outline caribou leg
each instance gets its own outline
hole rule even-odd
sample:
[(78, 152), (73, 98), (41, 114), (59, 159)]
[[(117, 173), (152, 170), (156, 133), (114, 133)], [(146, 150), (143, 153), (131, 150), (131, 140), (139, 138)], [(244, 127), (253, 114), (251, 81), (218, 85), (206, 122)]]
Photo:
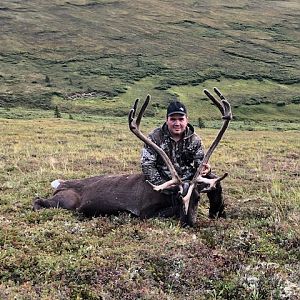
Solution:
[(33, 210), (39, 210), (45, 208), (63, 208), (69, 210), (76, 210), (80, 203), (80, 199), (79, 194), (72, 190), (61, 190), (63, 191), (58, 191), (53, 197), (46, 199), (40, 198), (38, 197), (34, 199), (33, 206)]
[(226, 216), (224, 202), (222, 194), (222, 188), (220, 183), (219, 181), (216, 185), (216, 188), (207, 193), (210, 205), (209, 212), (209, 218), (213, 219), (220, 218), (226, 218)]

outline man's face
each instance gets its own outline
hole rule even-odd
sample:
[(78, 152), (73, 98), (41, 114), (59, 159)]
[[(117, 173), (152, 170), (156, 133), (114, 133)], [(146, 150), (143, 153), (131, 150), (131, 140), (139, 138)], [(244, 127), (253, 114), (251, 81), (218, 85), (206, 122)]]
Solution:
[(178, 114), (175, 113), (167, 117), (166, 123), (171, 134), (173, 138), (181, 138), (187, 126), (188, 122), (187, 116), (186, 115)]

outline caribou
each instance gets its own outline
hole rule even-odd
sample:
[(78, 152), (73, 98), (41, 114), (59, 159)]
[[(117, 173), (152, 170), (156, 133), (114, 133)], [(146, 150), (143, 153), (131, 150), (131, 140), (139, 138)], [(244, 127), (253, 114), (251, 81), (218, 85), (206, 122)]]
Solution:
[[(136, 100), (128, 116), (128, 121), (129, 127), (133, 134), (156, 151), (162, 158), (164, 162), (170, 171), (172, 179), (158, 186), (152, 184), (146, 180), (144, 174), (102, 175), (82, 179), (66, 180), (55, 180), (51, 184), (54, 189), (53, 195), (46, 199), (38, 197), (33, 200), (33, 209), (37, 210), (45, 208), (61, 208), (76, 211), (86, 216), (95, 217), (102, 215), (113, 215), (125, 212), (129, 213), (140, 218), (165, 217), (177, 217), (183, 225), (193, 226), (196, 222), (200, 193), (205, 193), (215, 188), (216, 184), (225, 178), (228, 174), (213, 179), (209, 179), (201, 176), (203, 165), (208, 162), (215, 149), (221, 140), (232, 118), (231, 108), (229, 103), (217, 88), (213, 88), (215, 92), (221, 100), (217, 100), (208, 90), (203, 90), (206, 95), (219, 110), (222, 116), (222, 126), (208, 150), (201, 164), (196, 171), (193, 178), (187, 183), (180, 178), (166, 153), (146, 136), (140, 131), (140, 123), (150, 100), (150, 95), (148, 95), (138, 114), (137, 111), (139, 99)], [(178, 193), (175, 203), (171, 196), (163, 193), (164, 190), (178, 185)], [(171, 215), (167, 209), (173, 207)]]

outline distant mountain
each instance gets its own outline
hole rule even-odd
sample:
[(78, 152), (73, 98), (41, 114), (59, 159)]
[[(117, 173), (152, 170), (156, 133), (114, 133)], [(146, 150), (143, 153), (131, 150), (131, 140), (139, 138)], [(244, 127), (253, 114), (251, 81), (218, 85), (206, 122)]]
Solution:
[[(256, 105), (273, 103), (280, 107), (293, 103), (299, 104), (300, 81), (299, 54), (299, 29), (300, 3), (296, 1), (231, 1), (149, 0), (97, 0), (42, 1), (34, 0), (2, 0), (0, 6), (0, 105), (5, 107), (14, 105), (45, 108), (53, 107), (53, 98), (62, 103), (92, 98), (99, 101), (124, 98), (129, 89), (142, 79), (155, 78), (153, 85), (141, 94), (153, 93), (162, 99), (181, 96), (173, 92), (173, 87), (196, 86), (208, 82), (218, 82), (229, 91), (232, 100), (237, 109), (242, 105)], [(156, 103), (158, 109), (165, 106), (163, 99), (161, 105)], [(72, 111), (72, 105), (67, 105)]]

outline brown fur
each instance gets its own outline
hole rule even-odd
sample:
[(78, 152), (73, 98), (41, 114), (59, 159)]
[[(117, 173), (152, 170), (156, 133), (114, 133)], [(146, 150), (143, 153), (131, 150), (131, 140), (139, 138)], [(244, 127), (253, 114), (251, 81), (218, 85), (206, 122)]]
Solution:
[(177, 216), (181, 215), (180, 219), (186, 224), (193, 225), (196, 219), (195, 215), (196, 213), (195, 207), (198, 203), (198, 195), (194, 195), (190, 205), (191, 209), (189, 218), (181, 212), (182, 206), (179, 198), (154, 191), (150, 185), (145, 180), (144, 174), (133, 174), (131, 175), (109, 175), (97, 176), (83, 179), (62, 181), (58, 188), (54, 191), (53, 196), (47, 199), (38, 198), (34, 200), (33, 206), (34, 210), (53, 207), (66, 209), (80, 212), (87, 216), (95, 216), (116, 214), (122, 212), (128, 212), (135, 216), (142, 218), (148, 218), (158, 216), (164, 217)]

